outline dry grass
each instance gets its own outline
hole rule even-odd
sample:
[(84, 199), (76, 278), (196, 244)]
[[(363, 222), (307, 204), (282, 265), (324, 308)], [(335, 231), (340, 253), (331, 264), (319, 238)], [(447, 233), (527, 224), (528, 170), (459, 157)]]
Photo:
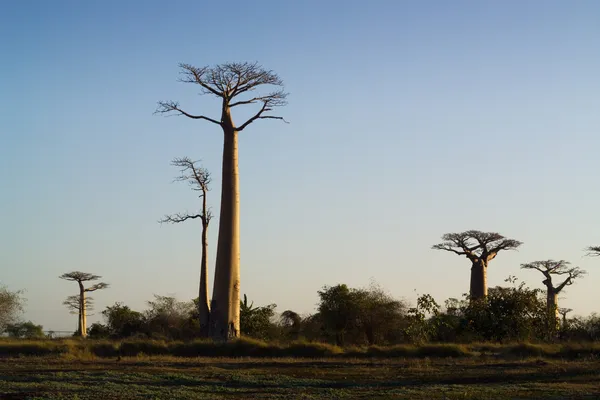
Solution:
[(322, 343), (298, 341), (287, 344), (275, 344), (245, 338), (223, 343), (204, 340), (198, 340), (187, 342), (169, 342), (158, 340), (125, 340), (121, 341), (65, 339), (59, 340), (0, 340), (0, 357), (37, 356), (60, 356), (73, 358), (88, 358), (134, 357), (139, 355), (189, 357), (273, 357), (278, 358), (294, 357), (315, 358), (329, 357), (344, 358), (461, 358), (478, 357), (484, 355), (506, 358), (516, 358), (539, 357), (561, 359), (600, 358), (600, 343), (534, 344), (527, 343), (505, 344), (490, 344), (482, 343), (468, 344), (439, 344), (356, 347), (342, 348)]

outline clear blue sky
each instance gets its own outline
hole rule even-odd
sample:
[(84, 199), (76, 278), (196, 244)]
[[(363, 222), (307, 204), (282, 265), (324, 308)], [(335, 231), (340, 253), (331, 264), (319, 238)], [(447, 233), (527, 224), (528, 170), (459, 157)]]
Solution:
[[(198, 201), (185, 185), (170, 182), (177, 172), (169, 163), (174, 156), (201, 159), (215, 179), (209, 203), (218, 211), (222, 135), (214, 124), (152, 115), (158, 100), (179, 100), (188, 110), (218, 117), (218, 100), (198, 97), (198, 88), (177, 82), (180, 61), (197, 65), (254, 60), (279, 73), (290, 93), (289, 105), (279, 111), (291, 124), (262, 120), (245, 130), (240, 138), (242, 289), (257, 304), (277, 303), (279, 311), (313, 312), (320, 287), (340, 283), (365, 287), (372, 278), (397, 297), (413, 300), (416, 293), (430, 293), (440, 302), (468, 291), (469, 264), (467, 259), (430, 249), (444, 233), (473, 229), (496, 231), (524, 242), (521, 251), (501, 254), (489, 266), (489, 286), (499, 285), (509, 275), (516, 275), (534, 287), (543, 287), (536, 271), (519, 271), (519, 263), (551, 258), (567, 259), (589, 271), (588, 277), (565, 290), (563, 304), (582, 314), (598, 311), (600, 260), (582, 257), (585, 246), (600, 245), (599, 137), (600, 119), (600, 4), (596, 1), (301, 1), (231, 1), (226, 3), (187, 1), (85, 1), (3, 1), (0, 10), (0, 278), (10, 289), (25, 289), (28, 302), (25, 317), (54, 330), (75, 329), (76, 319), (60, 304), (67, 295), (76, 294), (76, 285), (57, 279), (64, 271), (79, 270), (101, 274), (112, 288), (96, 293), (96, 321), (104, 306), (120, 301), (141, 310), (154, 293), (190, 299), (197, 294), (200, 251), (200, 224), (161, 226), (156, 222), (165, 213), (197, 209)], [(211, 226), (211, 261), (214, 257), (217, 220)]]

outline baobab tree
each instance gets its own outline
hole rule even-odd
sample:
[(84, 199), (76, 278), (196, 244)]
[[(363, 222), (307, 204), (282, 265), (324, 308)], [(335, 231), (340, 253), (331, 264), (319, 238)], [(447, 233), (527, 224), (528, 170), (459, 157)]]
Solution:
[(494, 259), (500, 251), (517, 249), (522, 243), (516, 240), (508, 239), (497, 233), (470, 230), (460, 233), (449, 233), (442, 236), (444, 242), (432, 246), (433, 249), (449, 251), (459, 255), (464, 255), (472, 262), (470, 282), (470, 298), (473, 300), (484, 298), (487, 294), (488, 290), (487, 285), (487, 269), (490, 261)]
[(165, 223), (180, 223), (192, 219), (200, 219), (202, 226), (201, 266), (200, 271), (199, 295), (198, 308), (199, 313), (200, 333), (202, 337), (208, 337), (210, 310), (208, 287), (208, 229), (212, 214), (210, 210), (207, 206), (207, 195), (211, 179), (209, 171), (197, 165), (198, 164), (187, 157), (175, 158), (170, 165), (180, 168), (181, 173), (174, 181), (187, 182), (193, 190), (199, 192), (199, 196), (202, 200), (201, 212), (193, 214), (187, 212), (168, 215), (158, 222)]
[(586, 249), (588, 257), (589, 256), (600, 256), (600, 246), (591, 246)]
[(66, 280), (77, 282), (79, 289), (78, 301), (79, 303), (78, 308), (79, 312), (78, 325), (78, 335), (82, 337), (87, 337), (86, 316), (86, 304), (89, 304), (86, 300), (86, 293), (92, 292), (103, 289), (108, 288), (109, 284), (104, 282), (96, 283), (91, 286), (86, 288), (83, 283), (98, 280), (101, 276), (78, 271), (73, 271), (62, 275), (58, 278)]
[(78, 314), (78, 327), (77, 332), (80, 333), (81, 331), (82, 321), (81, 316), (84, 309), (87, 317), (89, 311), (93, 310), (93, 298), (89, 296), (86, 296), (84, 302), (84, 307), (81, 306), (80, 297), (79, 295), (72, 295), (67, 297), (63, 303), (69, 310), (71, 314)]
[[(214, 66), (197, 67), (187, 64), (180, 64), (182, 76), (181, 82), (199, 85), (201, 93), (216, 96), (220, 101), (220, 117), (213, 118), (200, 114), (186, 112), (176, 101), (160, 101), (155, 113), (180, 115), (191, 119), (207, 121), (220, 127), (224, 138), (222, 166), (222, 178), (219, 226), (213, 294), (211, 304), (210, 334), (213, 338), (226, 340), (240, 336), (240, 281), (239, 204), (238, 135), (254, 122), (261, 119), (283, 120), (283, 117), (270, 114), (274, 107), (285, 106), (287, 94), (283, 89), (283, 82), (277, 74), (255, 63), (226, 63)], [(249, 118), (239, 126), (234, 123), (232, 115), (232, 108), (245, 105), (259, 105), (258, 110)], [(276, 87), (274, 91), (264, 94), (251, 95), (258, 87)]]
[(558, 311), (559, 313), (562, 317), (562, 327), (563, 329), (567, 327), (568, 320), (567, 319), (567, 314), (573, 311), (571, 308), (559, 308)]
[[(569, 262), (562, 260), (558, 261), (552, 260), (545, 260), (543, 261), (536, 261), (529, 263), (521, 264), (521, 269), (527, 269), (536, 270), (542, 273), (544, 277), (543, 283), (547, 289), (547, 310), (549, 315), (554, 317), (558, 323), (559, 316), (558, 301), (558, 295), (565, 287), (573, 284), (576, 279), (584, 275), (586, 272), (578, 267), (571, 267)], [(555, 285), (553, 281), (553, 276), (567, 276), (560, 284)]]

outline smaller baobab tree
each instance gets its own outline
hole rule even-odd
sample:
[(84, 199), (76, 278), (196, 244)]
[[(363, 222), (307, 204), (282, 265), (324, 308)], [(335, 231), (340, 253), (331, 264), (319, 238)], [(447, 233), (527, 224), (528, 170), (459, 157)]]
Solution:
[[(558, 323), (559, 316), (558, 301), (558, 295), (565, 287), (573, 284), (576, 279), (584, 275), (586, 272), (578, 267), (571, 267), (569, 262), (562, 260), (558, 261), (552, 260), (546, 260), (542, 261), (536, 261), (520, 265), (522, 269), (527, 269), (536, 270), (542, 273), (544, 277), (543, 283), (547, 289), (547, 310), (549, 315), (554, 317)], [(560, 284), (556, 285), (553, 281), (553, 276), (567, 276)]]
[(200, 271), (199, 298), (198, 305), (200, 329), (200, 335), (204, 337), (208, 336), (210, 316), (210, 307), (208, 291), (208, 229), (212, 214), (210, 210), (207, 206), (207, 194), (210, 189), (211, 178), (208, 170), (199, 166), (188, 157), (175, 158), (170, 165), (180, 168), (181, 173), (174, 181), (187, 182), (193, 190), (199, 192), (199, 196), (202, 200), (202, 207), (199, 213), (191, 214), (187, 212), (168, 215), (158, 222), (163, 223), (180, 223), (192, 219), (200, 219), (202, 226), (201, 266)]
[[(74, 296), (78, 299), (78, 304), (77, 308), (78, 312), (78, 329), (77, 334), (82, 337), (87, 337), (86, 305), (89, 303), (86, 300), (86, 293), (92, 292), (103, 289), (108, 288), (110, 284), (103, 282), (97, 283), (87, 288), (83, 285), (87, 282), (98, 280), (101, 276), (96, 275), (79, 271), (73, 271), (62, 275), (58, 278), (66, 280), (77, 282), (79, 289), (79, 295)], [(72, 296), (71, 296), (62, 304), (66, 304)]]
[(567, 314), (573, 311), (573, 309), (569, 308), (559, 308), (558, 311), (562, 318), (562, 327), (564, 330), (567, 326), (568, 321), (567, 318)]
[(494, 259), (500, 251), (517, 249), (523, 242), (506, 238), (498, 233), (487, 232), (483, 232), (475, 230), (470, 230), (460, 233), (449, 233), (442, 236), (443, 243), (432, 246), (433, 249), (449, 251), (459, 255), (467, 257), (472, 262), (470, 284), (470, 298), (473, 300), (484, 298), (488, 294), (487, 281), (487, 269), (490, 261)]
[(80, 296), (78, 295), (73, 295), (67, 297), (63, 303), (69, 310), (71, 314), (78, 314), (78, 328), (77, 332), (80, 333), (81, 331), (81, 314), (85, 309), (86, 317), (90, 315), (88, 311), (92, 311), (94, 306), (92, 297), (86, 296), (84, 300), (84, 307), (81, 307)]

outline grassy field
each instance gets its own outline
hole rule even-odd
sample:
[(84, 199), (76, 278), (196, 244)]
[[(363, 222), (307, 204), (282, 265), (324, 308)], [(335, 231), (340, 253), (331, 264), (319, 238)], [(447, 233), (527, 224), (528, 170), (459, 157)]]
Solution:
[(519, 358), (508, 359), (490, 356), (451, 358), (265, 358), (232, 358), (145, 356), (115, 358), (79, 357), (68, 355), (37, 357), (0, 357), (0, 398), (5, 399), (310, 399), (341, 399), (346, 398), (371, 399), (600, 399), (600, 361), (596, 358), (574, 360)]

